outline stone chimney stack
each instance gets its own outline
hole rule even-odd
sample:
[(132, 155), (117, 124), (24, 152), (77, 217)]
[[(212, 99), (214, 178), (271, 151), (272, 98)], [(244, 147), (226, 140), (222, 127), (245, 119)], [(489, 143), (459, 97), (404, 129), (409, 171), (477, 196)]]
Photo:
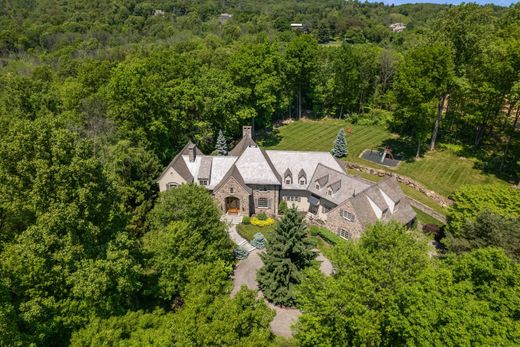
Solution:
[(196, 157), (196, 145), (192, 143), (190, 143), (188, 147), (188, 151), (189, 159), (190, 162), (194, 162)]
[(252, 126), (243, 126), (243, 137), (244, 137), (248, 136), (246, 137), (252, 138)]

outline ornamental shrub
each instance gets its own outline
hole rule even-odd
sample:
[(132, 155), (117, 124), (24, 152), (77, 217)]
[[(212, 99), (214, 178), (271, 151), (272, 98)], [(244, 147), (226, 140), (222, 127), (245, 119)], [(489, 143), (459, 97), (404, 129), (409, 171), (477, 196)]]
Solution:
[(279, 204), (279, 213), (280, 215), (284, 215), (287, 211), (288, 209), (287, 202), (284, 200), (282, 200)]
[(233, 252), (236, 259), (238, 260), (242, 260), (247, 258), (249, 254), (250, 253), (246, 250), (238, 246), (234, 249), (234, 251)]
[(250, 220), (250, 222), (251, 224), (256, 226), (263, 227), (271, 225), (275, 223), (275, 220), (272, 218), (268, 218), (265, 220), (261, 220), (256, 217), (252, 217)]
[(266, 244), (266, 240), (262, 233), (256, 233), (251, 241), (251, 245), (252, 245), (258, 249), (264, 249)]
[(250, 217), (248, 216), (243, 216), (242, 223), (242, 224), (247, 225), (251, 224), (250, 223)]
[(268, 216), (264, 213), (258, 213), (260, 214), (256, 214), (258, 215), (256, 216), (259, 220), (264, 221), (268, 219)]

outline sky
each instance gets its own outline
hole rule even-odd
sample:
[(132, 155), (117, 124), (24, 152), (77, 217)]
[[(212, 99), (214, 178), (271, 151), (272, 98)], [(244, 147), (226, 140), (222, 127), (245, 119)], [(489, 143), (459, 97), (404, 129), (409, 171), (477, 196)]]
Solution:
[[(504, 6), (508, 6), (514, 3), (518, 2), (518, 0), (475, 0), (471, 1), (445, 0), (381, 0), (386, 4), (394, 4), (399, 5), (397, 4), (414, 3), (426, 3), (449, 4), (459, 4), (463, 2), (474, 2), (480, 4), (485, 4), (492, 3), (496, 5)], [(376, 0), (369, 0), (372, 2), (381, 2)]]

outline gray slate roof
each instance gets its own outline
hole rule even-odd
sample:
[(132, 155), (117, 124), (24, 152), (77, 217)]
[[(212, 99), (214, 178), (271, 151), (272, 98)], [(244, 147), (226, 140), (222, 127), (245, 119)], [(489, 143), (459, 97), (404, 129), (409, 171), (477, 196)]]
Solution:
[[(391, 213), (389, 209), (386, 214), (381, 220), (384, 221), (389, 221), (394, 220), (403, 224), (407, 224), (416, 217), (416, 213), (412, 208), (407, 197), (403, 193), (395, 177), (390, 177), (371, 186), (358, 194), (349, 200), (351, 203), (360, 222), (364, 227), (370, 224), (373, 224), (378, 221), (376, 214), (369, 202), (368, 197), (382, 210), (388, 208), (388, 206), (384, 200), (380, 190), (384, 191), (394, 202), (400, 201), (393, 213)], [(394, 200), (395, 197), (400, 197), (399, 200)]]
[(241, 156), (246, 149), (246, 148), (251, 147), (258, 147), (258, 146), (251, 137), (247, 136), (243, 136), (242, 138), (232, 150), (227, 153), (231, 156)]
[[(337, 205), (350, 198), (356, 193), (364, 190), (370, 186), (363, 181), (351, 176), (346, 175), (344, 172), (335, 170), (320, 163), (317, 166), (313, 176), (309, 182), (307, 190), (313, 194), (329, 201)], [(321, 184), (320, 182), (320, 190), (316, 189), (315, 184), (316, 180), (327, 183)], [(327, 191), (329, 187), (336, 192), (331, 195), (327, 195)]]
[[(292, 175), (293, 184), (285, 184), (285, 180), (282, 178), (282, 189), (306, 190), (309, 183), (309, 180), (313, 175), (319, 163), (341, 172), (345, 172), (344, 171), (333, 156), (329, 153), (325, 152), (301, 151), (290, 151), (266, 150), (265, 152), (269, 158), (279, 176), (285, 179), (285, 174), (288, 168)], [(308, 182), (304, 185), (299, 185), (299, 179), (303, 174), (306, 178)]]
[[(169, 164), (163, 171), (157, 180), (161, 179), (168, 171), (171, 167), (182, 177), (189, 183), (193, 182), (194, 178), (184, 161), (182, 157), (184, 155), (188, 155), (189, 152), (188, 149), (190, 146), (195, 145), (190, 141), (188, 141), (184, 148), (175, 156)], [(195, 146), (196, 156), (203, 155), (201, 151)]]
[(222, 185), (230, 178), (232, 177), (236, 179), (243, 188), (250, 194), (252, 193), (252, 189), (246, 185), (246, 184), (239, 170), (236, 166), (237, 165), (233, 165), (229, 171), (226, 174), (214, 188), (214, 192), (219, 190)]
[(281, 185), (281, 180), (271, 163), (264, 151), (257, 147), (247, 147), (238, 159), (235, 164), (243, 178), (246, 184), (275, 185)]
[(198, 171), (198, 178), (200, 179), (204, 179), (209, 180), (211, 175), (211, 170), (213, 158), (209, 156), (203, 156), (201, 160), (200, 167)]

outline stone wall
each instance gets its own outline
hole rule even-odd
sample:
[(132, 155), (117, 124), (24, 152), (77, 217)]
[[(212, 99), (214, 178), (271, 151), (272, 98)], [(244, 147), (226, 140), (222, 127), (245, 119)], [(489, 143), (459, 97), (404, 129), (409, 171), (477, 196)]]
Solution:
[[(353, 239), (358, 239), (361, 235), (363, 231), (363, 226), (359, 223), (359, 219), (356, 215), (354, 209), (349, 201), (346, 201), (328, 213), (328, 217), (325, 223), (326, 227), (335, 233), (339, 235), (339, 229), (342, 228), (348, 231)], [(352, 223), (341, 216), (341, 210), (345, 210), (355, 215), (355, 219)]]
[[(225, 199), (230, 196), (237, 197), (240, 201), (240, 209), (241, 213), (245, 215), (249, 215), (250, 213), (249, 194), (239, 182), (233, 177), (229, 177), (227, 181), (216, 191), (212, 192), (219, 205), (224, 213), (226, 212), (226, 208)], [(231, 192), (231, 188), (233, 188), (233, 192)]]
[(398, 182), (406, 185), (417, 191), (419, 191), (433, 200), (443, 207), (448, 207), (452, 205), (452, 200), (446, 198), (440, 195), (435, 192), (424, 187), (423, 185), (408, 177), (400, 175), (395, 173), (369, 167), (358, 164), (359, 163), (346, 162), (345, 165), (346, 168), (362, 172), (381, 177), (390, 176), (394, 176)]
[[(260, 186), (250, 185), (253, 190), (253, 195), (254, 213), (256, 214), (261, 213), (265, 213), (269, 215), (277, 215), (278, 211), (279, 197), (279, 189), (277, 186), (265, 185), (267, 186)], [(262, 208), (258, 206), (258, 198), (268, 198), (269, 204), (267, 208)], [(260, 189), (261, 187), (265, 187), (267, 190)]]

